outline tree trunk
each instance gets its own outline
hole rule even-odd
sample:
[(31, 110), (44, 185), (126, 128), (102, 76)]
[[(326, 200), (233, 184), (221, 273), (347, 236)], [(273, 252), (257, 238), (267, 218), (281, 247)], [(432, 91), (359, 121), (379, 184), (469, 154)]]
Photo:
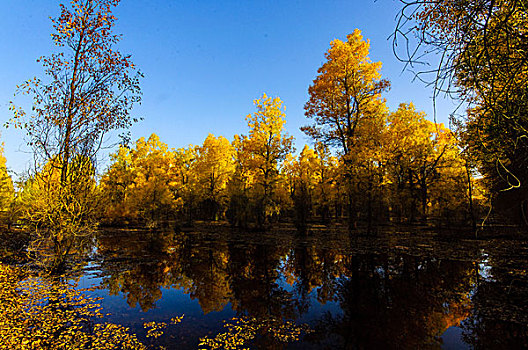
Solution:
[(472, 229), (475, 233), (475, 238), (477, 238), (477, 231), (476, 220), (474, 211), (473, 200), (473, 191), (470, 170), (466, 162), (465, 166), (468, 184), (468, 193), (469, 211), (472, 228)]

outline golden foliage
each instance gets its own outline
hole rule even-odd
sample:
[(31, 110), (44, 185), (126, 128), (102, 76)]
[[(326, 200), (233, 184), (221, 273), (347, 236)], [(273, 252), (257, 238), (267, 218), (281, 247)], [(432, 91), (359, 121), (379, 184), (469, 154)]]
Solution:
[[(17, 196), (14, 208), (16, 220), (31, 232), (30, 250), (36, 253), (38, 257), (36, 261), (44, 264), (45, 268), (52, 271), (61, 268), (67, 255), (73, 250), (81, 247), (89, 240), (97, 225), (96, 216), (99, 204), (98, 193), (94, 176), (94, 168), (89, 158), (78, 156), (71, 160), (67, 171), (64, 175), (61, 159), (57, 157), (51, 160), (43, 166), (41, 171), (23, 182)], [(63, 174), (67, 181), (62, 181)]]
[(205, 337), (200, 340), (199, 348), (204, 350), (223, 349), (250, 349), (250, 345), (252, 340), (259, 336), (267, 335), (281, 343), (295, 342), (300, 339), (301, 334), (311, 332), (307, 325), (298, 326), (294, 323), (290, 321), (283, 322), (279, 320), (272, 318), (261, 320), (254, 318), (232, 318), (233, 323), (227, 323), (223, 326), (228, 330), (226, 332), (217, 334), (214, 338)]
[(96, 319), (102, 317), (101, 310), (95, 299), (88, 297), (69, 284), (58, 281), (51, 282), (46, 279), (28, 276), (20, 269), (0, 264), (0, 331), (0, 348), (5, 349), (140, 349), (146, 349), (135, 336), (128, 333), (128, 329), (118, 325), (107, 323), (95, 323)]
[[(280, 180), (280, 172), (287, 155), (293, 151), (293, 138), (284, 130), (285, 120), (285, 113), (280, 98), (272, 98), (264, 94), (261, 98), (253, 101), (257, 108), (256, 112), (246, 117), (249, 129), (248, 135), (235, 136), (233, 143), (236, 153), (236, 169), (229, 187), (232, 199), (230, 203), (230, 215), (233, 221), (246, 222), (250, 216), (256, 216), (256, 221), (260, 227), (273, 216), (279, 214), (281, 209), (280, 200), (276, 193)], [(252, 213), (247, 212), (250, 207)]]
[(468, 187), (466, 169), (455, 135), (442, 124), (436, 124), (425, 119), (425, 113), (416, 111), (414, 104), (400, 104), (399, 109), (389, 115), (389, 124), (384, 136), (384, 159), (387, 169), (385, 184), (389, 189), (392, 197), (391, 201), (394, 211), (399, 217), (403, 216), (407, 218), (414, 219), (418, 212), (424, 217), (431, 213), (439, 214), (457, 211), (464, 213), (468, 198)]
[(10, 225), (13, 218), (13, 208), (15, 197), (15, 193), (12, 179), (7, 170), (6, 163), (6, 159), (4, 155), (4, 146), (3, 142), (0, 146), (0, 216), (0, 223), (6, 223)]
[(147, 140), (140, 138), (136, 143), (135, 148), (120, 147), (117, 153), (111, 155), (113, 162), (101, 180), (101, 190), (105, 204), (105, 210), (104, 217), (111, 220), (122, 220), (127, 219), (144, 220), (153, 223), (161, 219), (170, 217), (182, 203), (178, 201), (177, 192), (181, 186), (181, 181), (177, 181), (181, 171), (176, 163), (175, 154), (166, 144), (161, 142), (156, 134), (152, 134)]
[(197, 154), (194, 169), (196, 174), (199, 200), (204, 206), (208, 206), (207, 211), (208, 217), (214, 220), (222, 216), (228, 201), (227, 184), (235, 170), (234, 154), (235, 150), (229, 141), (224, 136), (216, 137), (210, 133), (205, 140), (202, 146), (197, 148)]
[(301, 128), (304, 132), (316, 140), (321, 141), (329, 145), (338, 146), (343, 156), (349, 154), (357, 144), (357, 134), (361, 128), (365, 127), (378, 117), (383, 116), (385, 107), (380, 93), (389, 88), (389, 81), (380, 79), (381, 62), (372, 63), (369, 57), (369, 41), (364, 41), (360, 31), (356, 29), (352, 34), (348, 35), (346, 43), (337, 39), (331, 42), (330, 48), (325, 55), (326, 61), (318, 70), (318, 75), (309, 89), (309, 99), (305, 106), (305, 115), (315, 121), (314, 125)]

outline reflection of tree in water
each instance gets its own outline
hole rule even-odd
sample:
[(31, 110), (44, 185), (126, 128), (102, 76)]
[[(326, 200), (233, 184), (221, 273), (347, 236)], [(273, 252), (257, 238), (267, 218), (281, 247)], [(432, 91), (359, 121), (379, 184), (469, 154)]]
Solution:
[(385, 255), (367, 255), (351, 255), (345, 260), (346, 274), (340, 281), (337, 295), (342, 311), (342, 315), (326, 315), (318, 321), (310, 341), (319, 347), (352, 349), (359, 348), (441, 348), (441, 342), (439, 338), (448, 327), (455, 325), (467, 317), (470, 306), (469, 294), (470, 288), (470, 264), (461, 262), (445, 261), (408, 256), (392, 257)]
[(281, 325), (284, 320), (295, 320), (299, 317), (298, 305), (293, 294), (280, 285), (279, 281), (280, 277), (279, 266), (289, 250), (288, 246), (277, 244), (272, 245), (264, 244), (249, 244), (243, 245), (229, 244), (229, 249), (231, 260), (229, 266), (229, 271), (231, 278), (231, 286), (233, 294), (232, 307), (239, 315), (247, 315), (254, 318), (258, 333), (252, 341), (250, 348), (261, 349), (284, 349), (284, 344), (274, 335), (277, 329), (282, 329)]
[(528, 257), (522, 247), (508, 247), (507, 254), (490, 254), (487, 258), (486, 269), (475, 264), (474, 268), (475, 284), (474, 294), (472, 298), (474, 306), (470, 317), (463, 323), (463, 334), (464, 340), (476, 349), (515, 349), (528, 348), (528, 298), (528, 275), (526, 269)]
[(186, 242), (184, 238), (170, 233), (165, 234), (157, 232), (130, 231), (103, 235), (99, 239), (99, 252), (103, 257), (100, 267), (103, 277), (103, 286), (109, 289), (110, 295), (118, 295), (120, 292), (124, 294), (130, 307), (135, 307), (138, 303), (143, 311), (151, 309), (162, 296), (161, 288), (172, 286), (189, 288), (190, 282), (182, 272), (183, 248)]
[(292, 294), (279, 285), (278, 280), (280, 276), (278, 269), (281, 259), (288, 252), (288, 247), (276, 245), (242, 245), (230, 244), (229, 249), (231, 260), (229, 266), (229, 273), (231, 277), (231, 286), (234, 298), (232, 302), (233, 309), (242, 314), (248, 314), (256, 318), (273, 316), (279, 318), (296, 319), (295, 305), (292, 299)]
[(229, 256), (226, 244), (223, 242), (216, 242), (202, 246), (197, 241), (186, 253), (182, 272), (192, 281), (188, 288), (185, 288), (185, 292), (190, 294), (192, 299), (197, 299), (204, 313), (208, 313), (212, 311), (221, 311), (228, 304), (232, 297), (230, 282), (228, 271)]
[(301, 244), (297, 245), (291, 250), (282, 273), (283, 273), (288, 284), (293, 285), (301, 314), (308, 311), (311, 297), (310, 293), (316, 289), (317, 301), (322, 304), (335, 300), (338, 285), (339, 277), (345, 272), (343, 263), (344, 255), (338, 251), (333, 249), (319, 249), (313, 244)]
[[(274, 331), (282, 328), (282, 319), (297, 319), (296, 304), (291, 294), (278, 285), (279, 276), (278, 267), (285, 253), (289, 250), (288, 246), (253, 244), (233, 244), (217, 238), (213, 239), (199, 233), (185, 234), (136, 233), (130, 232), (126, 239), (117, 235), (111, 239), (109, 235), (100, 240), (99, 252), (105, 257), (101, 264), (102, 273), (107, 276), (103, 281), (112, 294), (124, 293), (130, 306), (135, 307), (138, 302), (143, 311), (150, 310), (161, 297), (161, 287), (181, 288), (193, 299), (197, 299), (204, 313), (222, 310), (230, 301), (233, 309), (240, 315), (253, 317), (252, 326), (258, 325), (258, 337), (251, 344), (260, 348), (273, 348), (281, 344)], [(108, 247), (118, 247), (114, 252)]]
[(181, 288), (193, 299), (197, 299), (204, 313), (222, 310), (232, 298), (228, 270), (229, 257), (226, 244), (220, 240), (210, 241), (201, 235), (135, 231), (131, 231), (118, 234), (107, 234), (99, 239), (99, 252), (104, 258), (101, 263), (101, 269), (104, 276), (104, 284), (109, 290), (111, 295), (124, 294), (130, 307), (135, 307), (138, 303), (144, 312), (151, 309), (162, 296), (162, 288)]

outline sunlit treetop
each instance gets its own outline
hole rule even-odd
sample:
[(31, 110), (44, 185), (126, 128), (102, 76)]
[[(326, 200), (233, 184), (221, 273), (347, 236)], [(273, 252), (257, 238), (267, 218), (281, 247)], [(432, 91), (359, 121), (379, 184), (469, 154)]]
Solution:
[(292, 144), (293, 138), (285, 130), (285, 107), (282, 106), (282, 102), (279, 97), (273, 98), (264, 94), (261, 98), (254, 101), (257, 111), (247, 116), (246, 119), (248, 123), (249, 131), (248, 136), (243, 138), (243, 144), (256, 168), (260, 168), (264, 171), (267, 169), (275, 168), (280, 162), (284, 160), (287, 154), (292, 151)]
[(330, 48), (325, 54), (326, 61), (318, 70), (318, 75), (309, 88), (309, 99), (305, 106), (305, 115), (314, 120), (314, 124), (301, 129), (315, 139), (331, 145), (338, 146), (344, 154), (348, 154), (353, 146), (357, 130), (364, 118), (384, 113), (383, 108), (384, 102), (381, 98), (381, 93), (389, 88), (389, 81), (381, 79), (381, 62), (372, 62), (369, 57), (369, 41), (363, 39), (360, 30), (356, 29), (353, 33), (348, 35), (346, 43), (337, 39), (331, 42)]

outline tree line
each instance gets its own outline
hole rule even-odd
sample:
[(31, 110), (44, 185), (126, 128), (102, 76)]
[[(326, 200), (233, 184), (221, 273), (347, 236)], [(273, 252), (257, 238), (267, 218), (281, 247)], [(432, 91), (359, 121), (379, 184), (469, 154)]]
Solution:
[[(294, 155), (293, 138), (285, 130), (285, 114), (281, 99), (263, 96), (255, 101), (256, 111), (246, 117), (248, 128), (247, 134), (237, 135), (231, 141), (222, 136), (208, 135), (202, 145), (171, 149), (154, 134), (129, 145), (122, 145), (111, 156), (111, 163), (97, 182), (89, 162), (85, 165), (72, 163), (77, 171), (76, 196), (72, 211), (80, 217), (69, 216), (73, 226), (78, 228), (82, 220), (114, 225), (132, 224), (163, 225), (169, 223), (192, 224), (193, 220), (227, 220), (235, 226), (265, 228), (280, 220), (292, 221), (301, 229), (311, 223), (347, 222), (354, 228), (362, 224), (423, 222), (430, 218), (439, 218), (444, 222), (467, 224), (478, 214), (472, 209), (485, 204), (485, 193), (480, 181), (473, 176), (461, 153), (457, 136), (444, 126), (430, 121), (410, 103), (400, 105), (396, 111), (389, 112), (381, 101), (381, 112), (366, 117), (356, 126), (354, 143), (347, 155), (337, 154), (324, 142), (316, 141), (313, 146), (306, 145), (298, 155)], [(60, 171), (50, 164), (21, 184), (13, 206), (18, 220), (42, 229), (52, 215), (62, 215), (59, 207)], [(76, 162), (83, 163), (85, 158), (79, 157)]]
[[(233, 225), (265, 227), (279, 220), (292, 220), (300, 227), (305, 227), (307, 223), (349, 220), (355, 227), (359, 223), (402, 222), (417, 222), (434, 216), (460, 223), (471, 222), (470, 202), (484, 204), (485, 199), (482, 185), (471, 175), (468, 179), (466, 164), (461, 156), (455, 136), (445, 127), (426, 120), (424, 114), (416, 111), (412, 104), (401, 104), (397, 111), (379, 115), (379, 128), (375, 130), (358, 129), (368, 143), (360, 142), (350, 160), (332, 154), (328, 146), (319, 141), (312, 147), (306, 145), (297, 156), (293, 155), (292, 137), (285, 132), (283, 113), (280, 98), (264, 97), (255, 101), (258, 111), (248, 116), (248, 135), (236, 135), (232, 141), (209, 134), (202, 145), (170, 150), (154, 133), (147, 139), (141, 138), (131, 147), (122, 146), (112, 156), (112, 163), (101, 179), (98, 189), (102, 204), (102, 219), (109, 223), (140, 222), (155, 224), (171, 221), (191, 224), (193, 219), (208, 220), (228, 219)], [(473, 198), (469, 197), (469, 186), (473, 188)]]

